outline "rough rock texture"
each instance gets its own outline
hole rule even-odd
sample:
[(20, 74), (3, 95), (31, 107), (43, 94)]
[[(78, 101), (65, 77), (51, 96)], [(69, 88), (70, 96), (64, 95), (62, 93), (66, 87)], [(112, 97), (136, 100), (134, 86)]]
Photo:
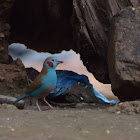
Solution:
[(11, 96), (18, 97), (24, 94), (25, 91), (27, 87), (27, 75), (24, 67), (20, 59), (17, 60), (9, 64), (0, 64), (0, 93), (3, 95), (7, 95)]
[(129, 100), (140, 99), (140, 7), (135, 9), (130, 7), (123, 10), (114, 17), (112, 24), (110, 36), (110, 44), (108, 56), (109, 71), (111, 82), (113, 92), (121, 101), (124, 100)]
[(110, 81), (108, 75), (107, 58), (108, 38), (108, 32), (110, 25), (110, 21), (113, 16), (122, 9), (128, 6), (138, 6), (140, 3), (138, 0), (131, 0), (133, 1), (127, 0), (73, 0), (73, 6), (74, 4), (73, 13), (73, 19), (72, 19), (74, 35), (75, 42), (77, 43), (77, 47), (78, 51), (81, 55), (81, 59), (83, 60), (84, 64), (88, 69), (88, 70), (94, 74), (95, 78), (97, 78), (100, 82), (109, 83)]
[(66, 102), (73, 103), (78, 103), (82, 102), (89, 103), (99, 103), (99, 102), (95, 96), (90, 90), (91, 89), (89, 89), (83, 84), (77, 84), (79, 83), (72, 85), (69, 89), (68, 87), (68, 91), (67, 89), (64, 99), (65, 97)]
[(31, 67), (32, 68), (26, 68), (27, 75), (29, 80), (33, 81), (39, 73), (38, 71)]
[(126, 113), (131, 114), (136, 113), (140, 114), (140, 101), (131, 101), (129, 102), (123, 102), (118, 104), (113, 107), (109, 107), (108, 110), (111, 112), (113, 112), (118, 114), (122, 113)]
[(85, 85), (81, 83), (82, 84), (75, 83), (77, 84), (75, 84), (68, 88), (64, 95), (61, 95), (55, 98), (50, 100), (50, 101), (54, 101), (58, 103), (83, 103), (81, 102), (86, 103), (99, 103), (99, 102), (95, 96)]
[(0, 3), (0, 63), (9, 63), (10, 59), (9, 61), (8, 50), (8, 37), (10, 33), (10, 31), (9, 33), (10, 25), (8, 23), (9, 18), (10, 14), (10, 10), (13, 4), (14, 4), (14, 0), (1, 0)]
[(8, 55), (8, 49), (9, 41), (8, 43), (10, 32), (9, 33), (10, 28), (9, 21), (11, 14), (11, 9), (14, 4), (14, 1), (16, 0), (1, 0), (0, 3), (0, 92), (2, 95), (6, 95), (19, 97), (25, 90), (27, 86), (26, 72), (24, 67), (21, 61), (19, 60), (13, 62), (12, 58), (9, 56)]

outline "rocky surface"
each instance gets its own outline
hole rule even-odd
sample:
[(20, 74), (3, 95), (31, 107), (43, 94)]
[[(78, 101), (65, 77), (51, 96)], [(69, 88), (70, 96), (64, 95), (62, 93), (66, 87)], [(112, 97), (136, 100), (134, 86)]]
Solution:
[(90, 91), (91, 90), (87, 88), (84, 84), (80, 83), (77, 83), (68, 88), (64, 95), (61, 95), (55, 98), (50, 100), (51, 101), (58, 103), (99, 103), (97, 99), (94, 94)]
[(9, 61), (8, 50), (8, 38), (10, 34), (9, 29), (10, 31), (10, 26), (8, 22), (10, 15), (11, 10), (10, 12), (10, 10), (12, 6), (13, 5), (15, 0), (1, 0), (0, 3), (0, 63), (9, 63), (10, 59)]
[[(16, 100), (16, 98), (2, 95), (0, 95), (0, 104), (10, 104)], [(17, 104), (16, 102), (16, 107), (19, 109), (23, 109), (24, 107), (24, 101), (23, 100), (19, 101)]]
[(92, 103), (99, 103), (97, 99), (94, 94), (90, 91), (91, 90), (87, 88), (84, 84), (80, 83), (77, 83), (73, 85), (69, 88), (68, 89), (66, 92), (65, 97), (66, 102), (81, 103), (79, 102)]
[(0, 92), (2, 95), (17, 96), (17, 97), (21, 95), (25, 89), (27, 85), (26, 82), (26, 74), (25, 69), (21, 61), (19, 60), (13, 62), (12, 58), (8, 55), (8, 50), (10, 31), (10, 26), (9, 22), (11, 14), (11, 9), (14, 4), (15, 0), (1, 0), (0, 3)]
[(129, 100), (140, 99), (140, 48), (140, 8), (132, 8), (130, 7), (123, 10), (114, 17), (113, 20), (110, 32), (110, 44), (108, 56), (109, 71), (111, 82), (113, 92), (121, 101), (124, 100)]
[(140, 101), (132, 101), (128, 102), (122, 102), (118, 104), (113, 107), (109, 107), (108, 110), (111, 112), (117, 113), (118, 114), (123, 113), (134, 114), (135, 113), (140, 114)]
[(24, 66), (21, 61), (22, 60), (18, 59), (17, 60), (12, 62), (9, 64), (0, 64), (0, 92), (2, 95), (6, 95), (16, 97), (22, 96), (25, 91), (27, 87), (27, 76)]
[(73, 29), (74, 33), (73, 34), (75, 41), (77, 45), (78, 52), (81, 54), (81, 58), (83, 61), (88, 70), (94, 74), (95, 78), (104, 83), (109, 83), (110, 81), (108, 75), (107, 57), (108, 41), (108, 33), (110, 26), (110, 22), (113, 16), (122, 9), (128, 6), (138, 6), (140, 3), (138, 0), (131, 0), (133, 1), (127, 0), (106, 0), (102, 1), (96, 0), (74, 0), (73, 3), (74, 7), (73, 8), (73, 19), (72, 17)]
[(36, 78), (39, 73), (38, 71), (31, 67), (32, 68), (26, 68), (26, 70), (29, 81), (31, 80), (32, 81)]

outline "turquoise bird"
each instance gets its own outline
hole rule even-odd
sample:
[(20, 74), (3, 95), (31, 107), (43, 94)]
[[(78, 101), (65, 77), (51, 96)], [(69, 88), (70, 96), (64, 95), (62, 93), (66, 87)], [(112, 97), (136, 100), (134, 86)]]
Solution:
[(26, 93), (27, 94), (25, 94), (21, 97), (12, 103), (13, 104), (14, 104), (19, 101), (27, 97), (33, 97), (35, 100), (37, 106), (39, 110), (40, 112), (41, 110), (38, 103), (38, 99), (42, 99), (51, 109), (53, 108), (46, 100), (45, 98), (48, 94), (52, 92), (56, 85), (57, 79), (56, 71), (55, 68), (56, 68), (58, 64), (63, 63), (63, 61), (54, 57), (49, 57), (44, 61), (42, 71), (40, 73), (35, 79), (28, 89)]

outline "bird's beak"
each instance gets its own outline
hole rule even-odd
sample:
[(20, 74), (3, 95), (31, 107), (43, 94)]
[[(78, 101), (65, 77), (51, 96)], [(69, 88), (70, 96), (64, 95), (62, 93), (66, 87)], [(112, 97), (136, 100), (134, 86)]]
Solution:
[(60, 59), (58, 59), (57, 62), (58, 64), (63, 63), (65, 63)]

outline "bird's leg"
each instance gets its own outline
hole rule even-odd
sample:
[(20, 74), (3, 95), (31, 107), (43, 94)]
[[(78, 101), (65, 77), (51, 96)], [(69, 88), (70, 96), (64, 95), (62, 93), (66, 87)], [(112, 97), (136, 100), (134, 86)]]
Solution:
[(35, 100), (37, 106), (39, 110), (40, 112), (41, 110), (38, 103), (38, 99)]
[(52, 109), (54, 109), (54, 107), (47, 102), (44, 96), (43, 101)]

